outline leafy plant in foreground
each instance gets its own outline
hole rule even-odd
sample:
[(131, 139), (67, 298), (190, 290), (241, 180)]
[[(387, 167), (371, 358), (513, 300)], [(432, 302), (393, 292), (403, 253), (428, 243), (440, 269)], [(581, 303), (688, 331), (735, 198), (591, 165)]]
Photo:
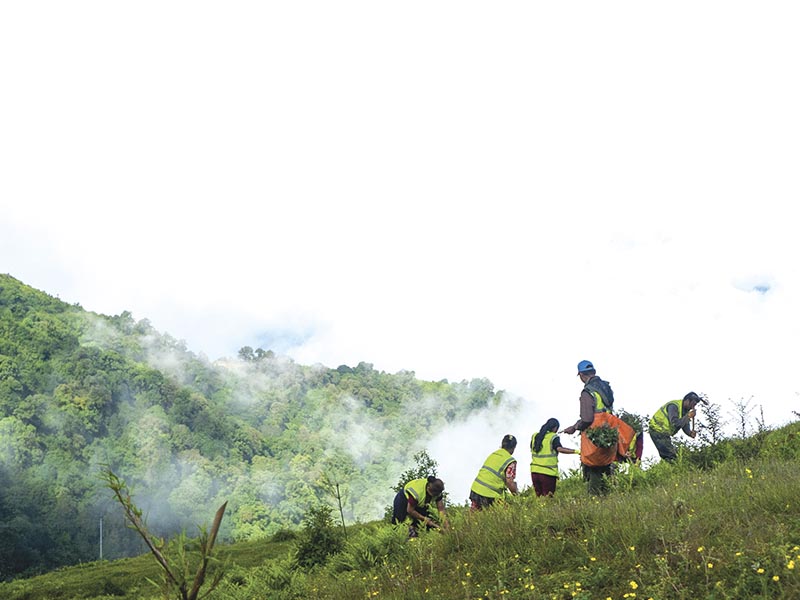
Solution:
[(217, 569), (206, 592), (200, 596), (200, 589), (204, 585), (209, 564), (212, 559), (212, 550), (227, 505), (226, 501), (217, 511), (210, 532), (201, 527), (201, 534), (197, 541), (198, 546), (199, 562), (193, 580), (189, 580), (192, 561), (186, 551), (187, 543), (186, 536), (182, 534), (169, 545), (161, 538), (154, 536), (147, 528), (140, 509), (133, 502), (126, 483), (110, 470), (106, 469), (102, 473), (102, 477), (106, 484), (122, 507), (131, 527), (138, 532), (162, 569), (164, 577), (162, 589), (165, 598), (176, 597), (182, 600), (197, 600), (205, 597), (217, 587), (224, 574), (223, 569)]

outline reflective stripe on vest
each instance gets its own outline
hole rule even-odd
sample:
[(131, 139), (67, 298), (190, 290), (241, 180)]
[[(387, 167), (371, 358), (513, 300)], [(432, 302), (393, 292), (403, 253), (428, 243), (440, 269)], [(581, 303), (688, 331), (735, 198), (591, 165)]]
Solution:
[(424, 506), (427, 504), (425, 501), (427, 494), (427, 479), (416, 479), (411, 481), (404, 486), (404, 492), (407, 497), (412, 496), (416, 501), (418, 506)]
[(595, 400), (594, 413), (599, 413), (608, 412), (613, 414), (613, 410), (606, 408), (604, 403), (602, 397), (598, 392), (594, 391), (588, 392), (593, 396)]
[(505, 477), (505, 472), (508, 466), (517, 460), (506, 450), (501, 448), (487, 457), (471, 487), (471, 490), (482, 496), (492, 498), (499, 498), (504, 492), (506, 488)]
[(668, 408), (671, 404), (677, 406), (678, 418), (681, 419), (683, 415), (683, 400), (673, 400), (665, 404), (654, 414), (649, 423), (649, 427), (651, 432), (673, 435), (677, 433), (680, 427), (673, 427), (669, 419)]
[(535, 437), (534, 435), (531, 442), (531, 451), (532, 455), (531, 468), (531, 473), (539, 473), (554, 476), (558, 476), (558, 457), (557, 452), (552, 449), (552, 442), (557, 433), (548, 432), (543, 436), (542, 446), (539, 452), (535, 452), (533, 448)]

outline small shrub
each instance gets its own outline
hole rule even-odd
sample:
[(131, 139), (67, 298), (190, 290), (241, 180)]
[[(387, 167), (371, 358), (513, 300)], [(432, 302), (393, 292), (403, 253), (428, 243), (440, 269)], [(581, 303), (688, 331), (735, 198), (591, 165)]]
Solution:
[(270, 540), (273, 542), (283, 542), (292, 541), (296, 539), (297, 535), (296, 531), (288, 529), (281, 529), (271, 536)]
[(302, 531), (299, 536), (296, 557), (297, 564), (302, 567), (311, 567), (324, 564), (330, 555), (337, 553), (342, 549), (344, 542), (342, 533), (335, 528), (331, 509), (326, 506), (317, 506), (309, 510)]
[(393, 561), (397, 561), (408, 552), (408, 538), (406, 529), (387, 526), (359, 531), (358, 535), (346, 544), (342, 552), (332, 558), (329, 567), (334, 572), (357, 571), (357, 572), (369, 570), (384, 563), (391, 558)]

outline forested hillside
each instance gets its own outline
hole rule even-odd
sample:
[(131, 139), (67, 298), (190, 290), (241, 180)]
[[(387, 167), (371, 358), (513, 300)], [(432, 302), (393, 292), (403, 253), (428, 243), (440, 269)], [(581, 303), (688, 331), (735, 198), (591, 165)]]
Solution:
[(433, 433), (448, 422), (461, 419), (503, 398), (485, 378), (457, 383), (419, 381), (413, 372), (384, 373), (363, 362), (354, 367), (303, 366), (264, 349), (243, 348), (235, 359), (214, 363), (189, 351), (184, 344), (125, 313), (112, 317), (94, 314), (33, 289), (10, 276), (0, 276), (0, 578), (98, 558), (102, 519), (104, 559), (142, 552), (141, 542), (124, 526), (121, 514), (98, 476), (104, 464), (130, 484), (153, 529), (167, 535), (207, 521), (221, 502), (229, 502), (221, 534), (223, 542), (263, 537), (299, 523), (307, 509), (319, 501), (332, 503), (331, 484), (340, 484), (347, 520), (377, 519), (391, 496), (390, 487)]

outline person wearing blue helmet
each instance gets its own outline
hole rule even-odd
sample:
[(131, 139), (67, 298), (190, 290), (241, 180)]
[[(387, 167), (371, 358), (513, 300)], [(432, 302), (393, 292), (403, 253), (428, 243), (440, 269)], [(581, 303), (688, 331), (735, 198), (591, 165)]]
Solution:
[[(595, 414), (605, 412), (613, 413), (614, 394), (609, 384), (598, 376), (592, 362), (584, 359), (578, 363), (578, 376), (584, 385), (580, 398), (580, 417), (576, 423), (564, 429), (562, 433), (573, 434), (577, 431), (584, 431), (593, 425)], [(584, 480), (588, 482), (589, 493), (593, 495), (599, 495), (605, 492), (606, 488), (604, 477), (610, 476), (613, 466), (593, 466), (582, 464)]]

